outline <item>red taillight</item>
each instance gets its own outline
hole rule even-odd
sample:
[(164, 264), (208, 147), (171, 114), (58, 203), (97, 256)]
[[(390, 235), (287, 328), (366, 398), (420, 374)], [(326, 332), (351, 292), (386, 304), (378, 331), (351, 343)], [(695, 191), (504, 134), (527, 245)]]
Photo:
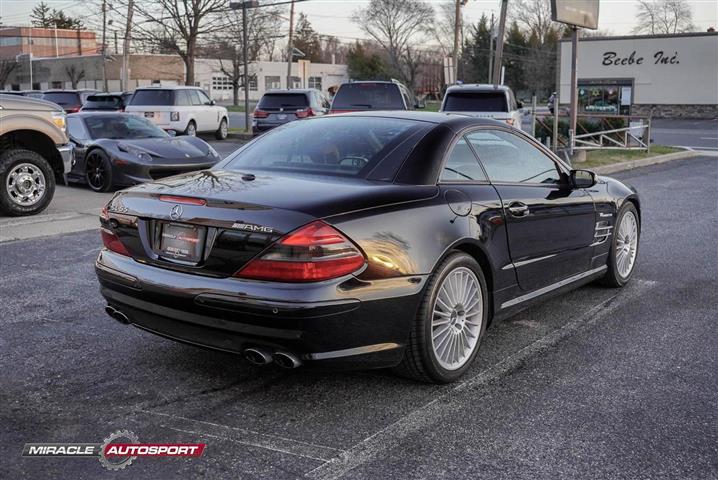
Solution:
[(81, 106), (77, 106), (77, 107), (70, 108), (66, 110), (66, 113), (76, 113), (81, 111)]
[(118, 236), (111, 231), (101, 226), (101, 235), (104, 246), (108, 249), (116, 253), (126, 256), (131, 256), (129, 252), (119, 239)]
[(178, 196), (168, 195), (160, 195), (160, 201), (168, 202), (180, 204), (192, 205), (205, 206), (207, 200), (199, 198)]
[(307, 108), (305, 109), (296, 111), (295, 114), (298, 118), (304, 118), (308, 117), (315, 116), (314, 112), (313, 112), (312, 108)]
[(365, 258), (356, 246), (338, 231), (322, 221), (315, 221), (287, 235), (272, 246), (260, 257), (251, 261), (235, 274), (235, 277), (262, 280), (284, 282), (306, 282), (321, 281), (339, 277), (356, 272), (365, 265)]
[(267, 118), (269, 114), (268, 112), (259, 109), (255, 109), (253, 116), (255, 118)]

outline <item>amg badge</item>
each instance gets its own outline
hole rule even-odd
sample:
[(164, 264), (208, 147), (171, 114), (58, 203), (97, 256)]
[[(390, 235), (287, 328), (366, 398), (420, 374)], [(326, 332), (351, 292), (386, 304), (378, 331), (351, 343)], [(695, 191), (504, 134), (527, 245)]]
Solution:
[(233, 223), (232, 228), (237, 229), (254, 232), (271, 233), (273, 232), (273, 228), (264, 226), (246, 224), (244, 223)]

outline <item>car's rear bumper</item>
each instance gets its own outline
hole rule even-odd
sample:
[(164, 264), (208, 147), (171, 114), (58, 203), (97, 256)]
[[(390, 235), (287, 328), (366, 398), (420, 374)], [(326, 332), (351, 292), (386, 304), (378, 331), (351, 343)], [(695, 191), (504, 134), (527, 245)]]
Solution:
[(101, 286), (101, 292), (111, 306), (125, 314), (133, 325), (156, 334), (183, 342), (240, 354), (248, 347), (263, 347), (271, 351), (288, 351), (295, 354), (307, 364), (375, 368), (395, 365), (400, 361), (421, 296), (426, 278), (422, 276), (404, 277), (373, 282), (361, 282), (353, 278), (312, 284), (278, 284), (229, 278), (213, 278), (188, 274), (142, 264), (127, 257), (103, 249), (96, 263), (96, 270)]

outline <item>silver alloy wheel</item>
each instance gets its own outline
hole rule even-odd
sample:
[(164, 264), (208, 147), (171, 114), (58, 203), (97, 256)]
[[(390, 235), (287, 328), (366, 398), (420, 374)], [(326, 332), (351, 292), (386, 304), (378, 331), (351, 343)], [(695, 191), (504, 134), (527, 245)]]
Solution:
[(472, 270), (465, 267), (459, 267), (450, 272), (444, 279), (438, 289), (432, 312), (432, 346), (435, 357), (441, 367), (447, 370), (456, 370), (462, 367), (471, 356), (477, 345), (481, 331), (483, 318), (483, 300), (480, 282)]
[(187, 134), (190, 136), (196, 136), (196, 127), (194, 123), (190, 122), (188, 125), (187, 130)]
[(616, 270), (623, 279), (629, 276), (634, 265), (637, 252), (638, 236), (638, 223), (635, 214), (630, 211), (626, 211), (622, 218), (617, 232), (615, 262), (616, 260)]
[(23, 207), (28, 207), (36, 204), (43, 198), (46, 188), (46, 181), (43, 171), (37, 166), (30, 163), (22, 163), (15, 166), (8, 175), (6, 181), (6, 188), (11, 201), (16, 204)]
[(227, 137), (228, 135), (228, 126), (226, 120), (223, 119), (221, 122), (220, 127), (220, 133), (223, 139)]

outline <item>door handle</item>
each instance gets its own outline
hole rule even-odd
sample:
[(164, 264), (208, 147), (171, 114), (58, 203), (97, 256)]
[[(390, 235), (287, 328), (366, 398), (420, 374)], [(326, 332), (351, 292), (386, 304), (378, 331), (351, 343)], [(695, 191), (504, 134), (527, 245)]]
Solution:
[(509, 205), (508, 209), (512, 216), (519, 217), (525, 217), (530, 213), (529, 208), (526, 204), (519, 202), (514, 202)]

